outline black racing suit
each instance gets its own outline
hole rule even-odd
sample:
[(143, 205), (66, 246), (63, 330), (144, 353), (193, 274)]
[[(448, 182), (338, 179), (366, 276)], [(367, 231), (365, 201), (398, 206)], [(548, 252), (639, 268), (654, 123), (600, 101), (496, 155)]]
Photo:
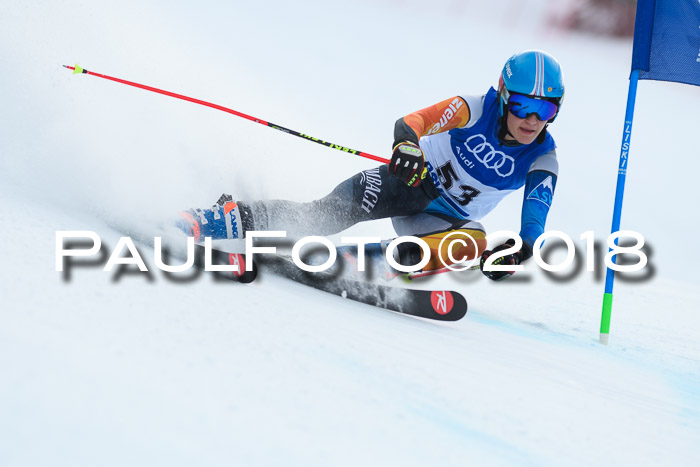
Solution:
[(409, 216), (421, 213), (439, 194), (429, 177), (424, 179), (418, 187), (411, 187), (400, 180), (388, 174), (388, 165), (382, 165), (376, 168), (360, 172), (339, 184), (330, 194), (318, 200), (302, 203), (280, 200), (238, 202), (244, 231), (255, 230), (284, 230), (292, 237), (312, 235), (328, 235), (340, 232), (359, 222), (401, 216)]

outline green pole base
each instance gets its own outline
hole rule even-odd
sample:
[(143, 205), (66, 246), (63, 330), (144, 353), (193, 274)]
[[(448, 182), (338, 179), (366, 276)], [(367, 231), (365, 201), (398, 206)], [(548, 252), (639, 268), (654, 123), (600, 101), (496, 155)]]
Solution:
[(611, 293), (604, 293), (604, 298), (603, 302), (600, 332), (605, 334), (609, 334), (613, 296)]

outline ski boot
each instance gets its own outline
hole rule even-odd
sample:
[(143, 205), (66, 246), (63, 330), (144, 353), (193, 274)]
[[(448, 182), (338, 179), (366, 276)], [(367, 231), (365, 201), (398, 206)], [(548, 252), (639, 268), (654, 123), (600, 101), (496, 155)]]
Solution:
[(243, 232), (240, 214), (238, 206), (230, 195), (223, 194), (216, 203), (210, 209), (191, 209), (180, 213), (180, 218), (176, 221), (175, 225), (187, 235), (193, 237), (197, 243), (207, 237), (214, 239), (237, 239), (243, 237)]

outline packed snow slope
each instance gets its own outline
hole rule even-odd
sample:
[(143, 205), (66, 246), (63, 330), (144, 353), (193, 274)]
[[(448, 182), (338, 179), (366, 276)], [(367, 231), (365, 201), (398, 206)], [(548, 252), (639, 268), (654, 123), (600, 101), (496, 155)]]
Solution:
[[(3, 0), (0, 4), (0, 52), (5, 72), (0, 75), (0, 201), (3, 223), (0, 246), (0, 466), (75, 465), (700, 465), (700, 306), (692, 254), (699, 223), (693, 204), (700, 161), (692, 137), (697, 130), (700, 90), (690, 86), (653, 82), (640, 82), (622, 224), (645, 235), (650, 264), (642, 273), (616, 281), (610, 346), (598, 344), (605, 239), (609, 233), (631, 55), (631, 42), (565, 33), (551, 27), (546, 17), (558, 3), (541, 0), (502, 2), (284, 2), (104, 2)], [(551, 128), (559, 147), (560, 177), (547, 228), (571, 235), (577, 247), (577, 267), (552, 276), (531, 265), (507, 282), (491, 283), (476, 272), (445, 275), (415, 285), (455, 289), (467, 296), (471, 310), (461, 322), (446, 324), (411, 318), (353, 303), (269, 275), (248, 286), (218, 281), (207, 273), (175, 281), (154, 268), (153, 251), (139, 247), (151, 271), (147, 274), (128, 268), (103, 273), (102, 266), (124, 230), (146, 231), (182, 208), (212, 204), (224, 190), (239, 199), (279, 198), (303, 201), (324, 195), (341, 180), (376, 163), (313, 144), (215, 110), (84, 75), (74, 76), (60, 66), (78, 63), (87, 69), (207, 100), (334, 142), (388, 158), (396, 118), (456, 94), (480, 94), (495, 84), (504, 61), (516, 51), (541, 47), (561, 59), (568, 91), (560, 116)], [(103, 238), (102, 256), (59, 274), (54, 268), (58, 230), (90, 230)], [(484, 222), (489, 231), (519, 228), (520, 192), (503, 202)], [(585, 243), (579, 235), (593, 230), (598, 245), (596, 272), (585, 272)], [(355, 226), (345, 234), (394, 236), (389, 221)], [(564, 251), (555, 248), (550, 261), (562, 260)]]

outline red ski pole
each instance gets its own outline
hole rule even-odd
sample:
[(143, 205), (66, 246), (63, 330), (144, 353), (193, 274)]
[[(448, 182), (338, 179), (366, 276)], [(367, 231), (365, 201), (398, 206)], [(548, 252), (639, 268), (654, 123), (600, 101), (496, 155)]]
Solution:
[(312, 136), (295, 131), (263, 120), (223, 106), (156, 88), (149, 86), (89, 71), (81, 67), (76, 64), (75, 67), (63, 65), (67, 69), (73, 70), (73, 74), (86, 74), (102, 78), (149, 91), (180, 99), (209, 107), (229, 113), (286, 133), (335, 149), (348, 153), (380, 162), (385, 163), (390, 163), (388, 159), (318, 139)]

